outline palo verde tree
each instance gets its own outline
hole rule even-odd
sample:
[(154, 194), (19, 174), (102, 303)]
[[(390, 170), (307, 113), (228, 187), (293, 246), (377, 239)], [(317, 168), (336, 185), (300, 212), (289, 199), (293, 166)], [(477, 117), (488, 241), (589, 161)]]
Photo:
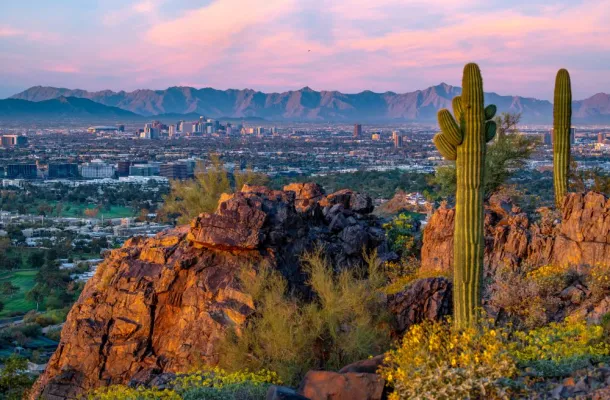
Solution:
[(433, 139), (438, 150), (447, 160), (456, 160), (457, 179), (455, 224), (454, 233), (454, 322), (459, 327), (467, 327), (474, 324), (481, 304), (481, 289), (484, 249), (484, 189), (483, 184), (486, 148), (486, 143), (494, 138), (496, 131), (496, 123), (492, 120), (496, 112), (496, 105), (484, 106), (484, 97), (482, 76), (478, 64), (470, 63), (464, 67), (462, 87), (462, 95), (453, 99), (454, 117), (447, 109), (439, 110), (438, 119), (441, 130)]

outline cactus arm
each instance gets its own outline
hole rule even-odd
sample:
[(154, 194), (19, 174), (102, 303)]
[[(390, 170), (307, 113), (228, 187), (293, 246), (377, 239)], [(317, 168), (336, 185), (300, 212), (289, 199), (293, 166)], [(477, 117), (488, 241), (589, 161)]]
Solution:
[(445, 109), (443, 109), (438, 112), (438, 119), (442, 134), (448, 142), (454, 146), (461, 144), (462, 140), (462, 133), (458, 125), (453, 117), (449, 111)]
[(490, 142), (494, 138), (496, 134), (497, 126), (495, 121), (487, 121), (485, 125), (485, 134), (486, 142)]
[(456, 120), (461, 123), (462, 121), (462, 105), (461, 96), (457, 96), (453, 98), (452, 102), (452, 106)]
[(444, 134), (439, 133), (434, 136), (433, 141), (439, 151), (444, 158), (448, 160), (456, 160), (457, 154), (456, 147), (447, 141)]
[(561, 208), (565, 196), (568, 188), (568, 179), (570, 159), (571, 120), (572, 112), (572, 96), (570, 75), (566, 69), (560, 69), (557, 74), (555, 84), (553, 114), (554, 122), (553, 126), (554, 131), (553, 152), (555, 198), (557, 208)]

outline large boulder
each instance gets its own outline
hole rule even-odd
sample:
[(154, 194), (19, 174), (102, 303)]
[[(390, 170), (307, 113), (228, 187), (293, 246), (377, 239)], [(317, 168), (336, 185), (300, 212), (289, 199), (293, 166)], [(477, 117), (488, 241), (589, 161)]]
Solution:
[(215, 213), (199, 215), (190, 225), (163, 232), (152, 238), (138, 237), (128, 240), (122, 248), (112, 251), (98, 268), (96, 274), (86, 285), (80, 297), (71, 310), (63, 328), (59, 346), (32, 390), (30, 398), (63, 399), (75, 398), (92, 389), (103, 385), (147, 382), (158, 376), (189, 371), (195, 365), (218, 363), (217, 345), (228, 327), (242, 325), (255, 308), (251, 297), (243, 291), (237, 279), (238, 271), (243, 268), (251, 268), (254, 274), (261, 263), (273, 266), (287, 278), (293, 290), (301, 290), (306, 277), (300, 269), (299, 257), (305, 251), (322, 245), (333, 263), (346, 268), (363, 264), (361, 246), (378, 251), (381, 257), (388, 257), (385, 238), (379, 235), (380, 223), (374, 216), (361, 214), (350, 208), (351, 202), (335, 213), (348, 222), (339, 229), (324, 217), (318, 202), (327, 199), (319, 196), (321, 188), (307, 184), (302, 187), (291, 186), (291, 190), (276, 191), (263, 187), (245, 186), (243, 191), (223, 198)]
[(372, 373), (357, 373), (351, 372), (343, 373), (339, 373), (327, 371), (309, 371), (304, 378), (299, 387), (298, 392), (304, 396), (312, 400), (381, 400), (384, 393), (385, 381), (379, 375)]
[(394, 316), (397, 324), (396, 329), (399, 334), (403, 333), (411, 326), (422, 322), (426, 320), (435, 321), (441, 320), (445, 316), (451, 315), (453, 303), (452, 298), (452, 284), (448, 279), (441, 277), (427, 278), (418, 280), (412, 284), (405, 290), (393, 295), (388, 295), (388, 303), (389, 309)]

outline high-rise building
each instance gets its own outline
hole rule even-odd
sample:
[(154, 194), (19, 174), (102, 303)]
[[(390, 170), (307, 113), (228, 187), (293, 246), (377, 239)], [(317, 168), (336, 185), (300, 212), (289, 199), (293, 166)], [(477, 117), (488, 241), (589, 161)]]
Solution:
[(2, 135), (1, 139), (0, 137), (2, 147), (22, 147), (27, 146), (28, 142), (28, 138), (26, 136), (18, 135)]
[(182, 180), (187, 179), (187, 167), (186, 163), (178, 162), (173, 162), (171, 163), (162, 164), (160, 170), (160, 175), (169, 179), (174, 180)]
[(68, 179), (81, 177), (80, 176), (78, 168), (78, 164), (74, 163), (52, 163), (48, 165), (48, 179)]
[(168, 130), (168, 136), (172, 138), (176, 136), (176, 126), (174, 124), (170, 124)]
[(605, 134), (603, 132), (599, 132), (597, 136), (597, 143), (602, 144), (605, 142)]
[(6, 169), (6, 177), (10, 179), (37, 179), (37, 164), (9, 164)]
[(549, 131), (544, 133), (543, 141), (544, 145), (552, 146), (553, 142), (553, 131), (552, 129)]
[(393, 138), (394, 148), (398, 149), (403, 147), (403, 136), (398, 133), (399, 132), (394, 131), (393, 134)]
[(353, 137), (355, 138), (359, 138), (362, 134), (362, 125), (360, 124), (355, 124), (354, 126)]

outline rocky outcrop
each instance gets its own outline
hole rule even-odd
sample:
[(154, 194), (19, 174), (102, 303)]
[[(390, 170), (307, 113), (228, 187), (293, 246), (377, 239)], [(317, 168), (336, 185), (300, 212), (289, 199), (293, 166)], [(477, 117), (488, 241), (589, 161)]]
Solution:
[(97, 386), (150, 380), (158, 374), (184, 372), (198, 365), (214, 364), (218, 361), (217, 344), (228, 326), (241, 325), (253, 311), (254, 305), (249, 295), (243, 292), (236, 277), (240, 268), (250, 268), (254, 274), (259, 264), (267, 263), (281, 271), (296, 289), (303, 283), (304, 277), (299, 267), (299, 255), (317, 245), (324, 246), (334, 262), (345, 268), (362, 263), (362, 248), (376, 249), (383, 257), (388, 257), (384, 235), (375, 217), (371, 216), (370, 198), (354, 192), (318, 197), (322, 190), (318, 185), (303, 184), (276, 191), (261, 187), (245, 187), (243, 191), (232, 196), (225, 196), (214, 214), (201, 214), (191, 225), (167, 231), (152, 238), (132, 238), (121, 249), (113, 250), (86, 286), (64, 325), (59, 346), (31, 394), (32, 400), (39, 395), (46, 399), (72, 399)]
[[(523, 264), (534, 265), (555, 264), (594, 265), (599, 263), (610, 264), (610, 200), (602, 194), (594, 192), (584, 194), (572, 193), (565, 197), (561, 219), (554, 222), (543, 216), (533, 221), (505, 197), (492, 197), (485, 211), (485, 234), (486, 238), (485, 257), (486, 270), (490, 272), (501, 266), (514, 268)], [(453, 238), (454, 210), (442, 205), (432, 216), (424, 229), (422, 255), (422, 270), (451, 270), (453, 257)]]

